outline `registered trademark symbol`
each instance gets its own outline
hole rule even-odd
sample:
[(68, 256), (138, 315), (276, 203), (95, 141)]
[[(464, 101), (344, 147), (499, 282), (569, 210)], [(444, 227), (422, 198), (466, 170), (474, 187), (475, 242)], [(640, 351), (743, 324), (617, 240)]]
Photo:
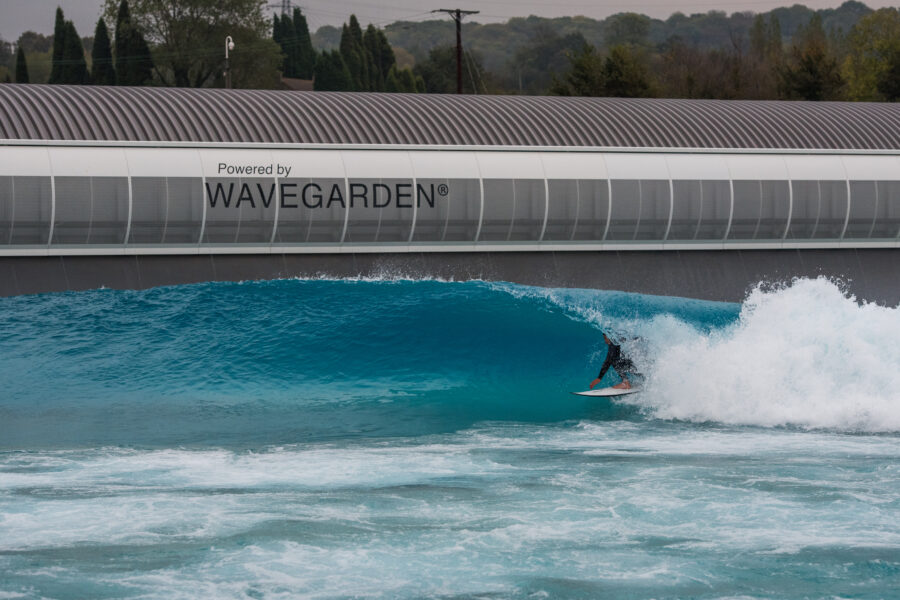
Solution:
[(438, 187), (438, 193), (442, 196), (447, 196), (449, 193), (449, 187), (445, 184), (440, 184)]

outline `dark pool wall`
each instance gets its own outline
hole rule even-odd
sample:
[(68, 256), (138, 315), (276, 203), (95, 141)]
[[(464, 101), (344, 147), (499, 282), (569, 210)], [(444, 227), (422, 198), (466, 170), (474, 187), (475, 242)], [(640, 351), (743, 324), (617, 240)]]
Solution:
[(391, 277), (501, 280), (548, 287), (579, 287), (739, 302), (756, 283), (789, 281), (793, 277), (826, 275), (843, 279), (856, 298), (894, 306), (900, 304), (900, 249), (833, 249), (821, 250), (642, 251), (367, 254), (297, 254), (253, 255), (0, 257), (0, 296), (101, 288), (134, 289), (209, 281), (233, 281), (295, 277)]

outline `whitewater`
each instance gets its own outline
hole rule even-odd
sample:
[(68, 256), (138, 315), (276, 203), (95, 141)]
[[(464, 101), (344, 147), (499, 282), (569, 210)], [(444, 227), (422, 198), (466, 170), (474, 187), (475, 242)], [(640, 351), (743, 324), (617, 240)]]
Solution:
[[(900, 308), (860, 302), (827, 278), (756, 287), (740, 305), (582, 289), (548, 289), (493, 282), (418, 280), (389, 276), (371, 279), (317, 279), (203, 284), (134, 291), (101, 290), (0, 299), (0, 598), (891, 598), (900, 585)], [(606, 351), (601, 332), (617, 340), (642, 372), (643, 392), (613, 402), (572, 396), (595, 377)]]

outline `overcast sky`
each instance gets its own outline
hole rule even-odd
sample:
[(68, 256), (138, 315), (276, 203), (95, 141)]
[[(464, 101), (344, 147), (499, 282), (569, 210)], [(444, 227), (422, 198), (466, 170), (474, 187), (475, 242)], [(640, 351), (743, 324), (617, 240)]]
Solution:
[[(441, 0), (325, 0), (296, 0), (307, 16), (312, 31), (325, 24), (339, 25), (354, 12), (364, 25), (371, 22), (382, 26), (397, 20), (424, 20), (438, 16), (429, 14), (429, 10), (438, 8), (478, 10), (482, 13), (471, 19), (481, 22), (503, 22), (512, 17), (524, 17), (532, 14), (542, 16), (562, 16), (583, 15), (595, 18), (602, 18), (618, 12), (633, 11), (664, 19), (677, 10), (688, 14), (712, 10), (764, 12), (776, 7), (792, 5), (797, 2), (788, 0), (631, 0), (610, 0), (602, 1), (580, 0), (455, 0), (449, 3)], [(23, 31), (31, 30), (46, 34), (52, 33), (56, 5), (61, 6), (67, 18), (73, 20), (81, 36), (91, 36), (99, 15), (102, 0), (0, 0), (0, 38), (14, 42)], [(813, 8), (837, 7), (843, 0), (800, 0), (799, 2)], [(862, 0), (873, 8), (899, 3), (888, 0)], [(281, 5), (281, 0), (269, 0), (274, 5)]]

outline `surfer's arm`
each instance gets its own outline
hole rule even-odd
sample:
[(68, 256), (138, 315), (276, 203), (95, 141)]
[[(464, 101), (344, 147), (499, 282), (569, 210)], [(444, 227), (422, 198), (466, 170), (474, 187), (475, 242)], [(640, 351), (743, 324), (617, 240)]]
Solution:
[(595, 381), (591, 384), (591, 388), (598, 383), (604, 376), (609, 369), (612, 364), (612, 357), (609, 352), (605, 361), (602, 366), (598, 376)]
[(601, 378), (598, 378), (596, 379), (590, 383), (589, 388), (589, 389), (593, 389), (594, 386), (598, 384), (601, 380)]

